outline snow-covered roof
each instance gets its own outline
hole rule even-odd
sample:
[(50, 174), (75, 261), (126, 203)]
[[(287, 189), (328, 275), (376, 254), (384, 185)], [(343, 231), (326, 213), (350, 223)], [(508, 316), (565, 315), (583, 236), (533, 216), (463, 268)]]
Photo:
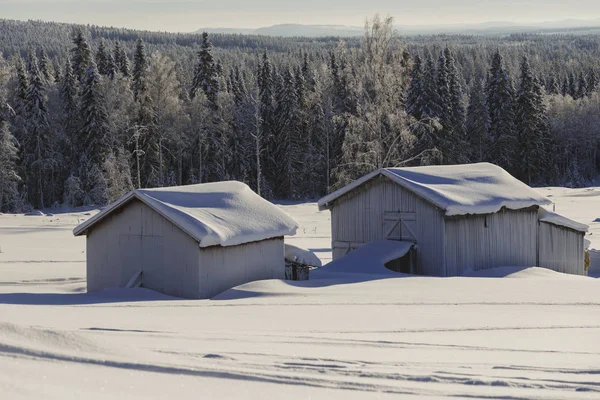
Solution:
[(298, 224), (283, 210), (257, 195), (245, 184), (235, 181), (229, 181), (176, 187), (134, 190), (126, 195), (74, 229), (73, 233), (77, 236), (84, 234), (97, 223), (125, 204), (134, 199), (138, 199), (180, 228), (198, 242), (200, 247), (216, 246), (233, 246), (288, 235), (295, 235)]
[(503, 169), (490, 163), (471, 164), (380, 169), (369, 174), (321, 199), (318, 203), (320, 210), (331, 208), (334, 201), (374, 178), (383, 175), (445, 211), (447, 216), (474, 214), (487, 214), (497, 212), (504, 207), (515, 210), (536, 206), (551, 204), (550, 200), (515, 178)]
[(589, 226), (575, 221), (550, 211), (540, 207), (538, 214), (538, 218), (540, 222), (544, 222), (563, 227), (569, 228), (576, 231), (582, 232), (586, 232), (589, 230)]

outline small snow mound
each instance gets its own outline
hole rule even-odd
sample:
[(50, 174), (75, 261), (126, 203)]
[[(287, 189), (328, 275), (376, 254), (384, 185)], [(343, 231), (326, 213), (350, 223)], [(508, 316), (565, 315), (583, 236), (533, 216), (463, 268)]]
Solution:
[(463, 273), (463, 277), (494, 278), (509, 278), (532, 279), (537, 279), (541, 278), (548, 279), (588, 279), (586, 277), (568, 274), (557, 272), (546, 268), (538, 267), (525, 267), (505, 266), (484, 270), (475, 271), (471, 270), (468, 270)]
[(308, 266), (317, 267), (321, 267), (322, 265), (321, 261), (312, 251), (303, 248), (288, 244), (285, 244), (285, 260)]

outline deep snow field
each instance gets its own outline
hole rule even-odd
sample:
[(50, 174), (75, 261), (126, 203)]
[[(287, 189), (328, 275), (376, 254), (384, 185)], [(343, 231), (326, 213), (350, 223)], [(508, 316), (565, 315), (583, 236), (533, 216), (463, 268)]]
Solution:
[[(562, 275), (538, 268), (496, 271), (488, 275), (509, 275), (504, 278), (474, 277), (442, 278), (320, 274), (307, 282), (260, 281), (240, 286), (207, 301), (176, 300), (144, 289), (108, 291), (85, 295), (85, 238), (73, 238), (71, 229), (91, 215), (84, 211), (42, 216), (0, 215), (0, 399), (146, 399), (150, 398), (245, 399), (289, 399), (438, 398), (451, 397), (501, 399), (600, 399), (600, 279)], [(556, 211), (591, 226), (591, 249), (600, 247), (600, 194), (600, 189), (540, 188), (556, 202)], [(331, 259), (329, 212), (318, 212), (315, 203), (281, 205), (301, 224), (297, 237), (289, 239), (289, 243), (312, 249), (326, 263)]]

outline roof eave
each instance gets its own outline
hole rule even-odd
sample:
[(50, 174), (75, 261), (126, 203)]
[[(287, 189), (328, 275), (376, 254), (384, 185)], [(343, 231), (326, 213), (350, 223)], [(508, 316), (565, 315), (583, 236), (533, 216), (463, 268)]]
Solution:
[(81, 224), (74, 228), (73, 231), (74, 236), (81, 236), (86, 234), (89, 229), (109, 215), (115, 210), (127, 203), (135, 197), (138, 197), (135, 191), (131, 191), (121, 198), (115, 202), (109, 205), (100, 211), (100, 212)]

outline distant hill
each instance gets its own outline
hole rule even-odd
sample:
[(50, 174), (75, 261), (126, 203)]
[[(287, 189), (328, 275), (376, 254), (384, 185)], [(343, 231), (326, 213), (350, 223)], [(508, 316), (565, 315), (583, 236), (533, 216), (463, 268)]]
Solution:
[(210, 33), (251, 34), (267, 36), (296, 37), (326, 37), (330, 36), (339, 37), (353, 37), (363, 35), (363, 28), (359, 27), (355, 27), (338, 25), (313, 25), (291, 24), (279, 24), (271, 26), (255, 29), (233, 28), (203, 28), (195, 32), (199, 33), (205, 31)]
[[(600, 33), (600, 18), (589, 20), (576, 20), (572, 19), (528, 24), (519, 24), (507, 21), (494, 21), (470, 24), (420, 25), (400, 25), (394, 26), (400, 34), (407, 35), (452, 34), (491, 35), (518, 33), (530, 33), (534, 32), (545, 33)], [(250, 34), (268, 36), (293, 37), (354, 37), (361, 36), (364, 31), (363, 27), (338, 25), (313, 25), (291, 24), (280, 24), (256, 29), (236, 28), (203, 28), (196, 32), (240, 34)]]

